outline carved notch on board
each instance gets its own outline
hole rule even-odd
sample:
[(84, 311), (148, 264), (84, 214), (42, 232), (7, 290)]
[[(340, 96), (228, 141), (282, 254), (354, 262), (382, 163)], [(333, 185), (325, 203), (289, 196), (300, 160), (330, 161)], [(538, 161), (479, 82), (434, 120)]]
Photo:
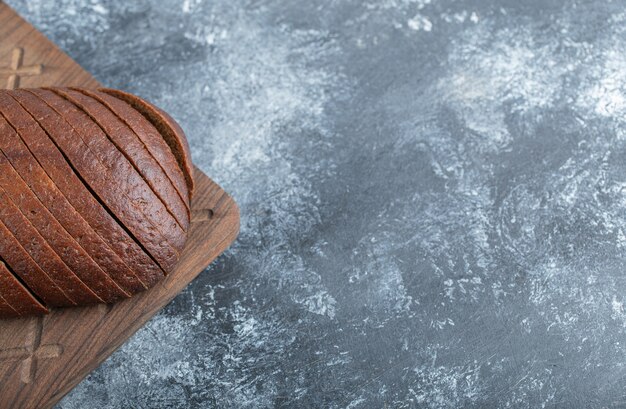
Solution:
[(36, 376), (37, 366), (39, 360), (58, 358), (63, 352), (63, 347), (59, 344), (50, 344), (42, 345), (41, 342), (43, 331), (43, 317), (31, 319), (29, 323), (30, 327), (28, 331), (28, 342), (25, 347), (0, 350), (0, 361), (22, 361), (20, 378), (23, 383), (28, 384), (32, 382)]
[(192, 218), (191, 223), (205, 222), (210, 220), (214, 217), (215, 213), (213, 209), (208, 208), (205, 208), (201, 209), (193, 209), (192, 212)]
[(23, 48), (19, 47), (15, 47), (12, 51), (11, 56), (11, 61), (9, 67), (0, 67), (0, 76), (8, 75), (6, 87), (8, 89), (14, 89), (19, 87), (20, 79), (21, 77), (42, 75), (43, 69), (43, 65), (39, 64), (28, 66), (23, 65), (24, 54), (25, 52)]

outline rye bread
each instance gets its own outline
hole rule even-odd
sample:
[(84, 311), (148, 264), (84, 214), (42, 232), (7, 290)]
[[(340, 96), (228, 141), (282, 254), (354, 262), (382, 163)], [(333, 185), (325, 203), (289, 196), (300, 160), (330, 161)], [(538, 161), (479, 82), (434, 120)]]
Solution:
[[(175, 266), (186, 242), (190, 223), (190, 203), (193, 184), (187, 183), (191, 173), (188, 148), (182, 131), (173, 130), (177, 125), (167, 125), (169, 119), (155, 107), (143, 108), (156, 112), (163, 124), (155, 125), (148, 115), (138, 112), (128, 103), (106, 93), (77, 89), (27, 90), (0, 90), (0, 317), (18, 317), (45, 314), (49, 307), (111, 303), (128, 297), (153, 285)], [(165, 124), (169, 130), (161, 131)]]
[[(158, 212), (146, 212), (145, 199), (135, 191), (138, 182), (132, 179), (132, 175), (107, 168), (100, 160), (101, 156), (94, 153), (91, 148), (93, 140), (105, 138), (100, 129), (79, 109), (61, 97), (53, 98), (55, 94), (50, 91), (51, 97), (46, 102), (28, 91), (16, 90), (12, 94), (36, 119), (88, 186), (148, 251), (166, 272), (171, 271), (176, 263), (185, 240), (176, 230), (164, 236), (160, 230), (179, 226), (168, 213), (162, 210)], [(110, 186), (121, 186), (120, 191), (113, 191)], [(171, 245), (166, 238), (176, 242)], [(128, 186), (123, 182), (129, 181)]]
[[(152, 258), (148, 255), (137, 241), (94, 195), (90, 192), (88, 187), (79, 177), (54, 144), (47, 136), (45, 132), (32, 117), (21, 105), (6, 93), (0, 92), (0, 111), (12, 126), (17, 131), (22, 143), (15, 142), (17, 147), (23, 146), (44, 170), (62, 193), (93, 228), (122, 259), (127, 260), (127, 264), (132, 266), (139, 279), (149, 288), (164, 276), (164, 272)], [(24, 156), (28, 156), (26, 152), (22, 151)]]
[(42, 269), (35, 260), (18, 241), (4, 223), (0, 219), (0, 253), (7, 264), (11, 266), (12, 270), (28, 287), (31, 291), (35, 294), (48, 306), (55, 307), (74, 306), (78, 304), (58, 286), (58, 282), (52, 279), (49, 274)]
[(175, 188), (180, 198), (185, 204), (187, 212), (187, 219), (190, 215), (189, 196), (189, 192), (185, 177), (171, 149), (157, 129), (139, 112), (127, 103), (111, 95), (102, 92), (75, 88), (70, 88), (76, 91), (81, 92), (97, 100), (109, 109), (132, 130), (141, 141), (160, 167)]
[(101, 268), (63, 227), (59, 222), (41, 202), (15, 170), (4, 154), (0, 152), (0, 186), (19, 210), (46, 241), (73, 273), (102, 300), (108, 304), (130, 296), (119, 287)]
[(174, 154), (185, 177), (187, 183), (190, 201), (192, 199), (194, 186), (192, 157), (187, 139), (183, 131), (176, 121), (168, 114), (160, 108), (137, 96), (123, 91), (113, 89), (101, 88), (99, 91), (106, 93), (126, 102), (147, 118), (155, 127), (162, 136)]
[[(141, 178), (144, 182), (141, 186), (147, 186), (150, 190), (142, 199), (151, 201), (154, 194), (161, 202), (164, 208), (173, 218), (182, 230), (187, 230), (189, 226), (188, 202), (183, 202), (178, 193), (159, 165), (135, 133), (105, 106), (95, 99), (82, 93), (70, 89), (56, 88), (51, 90), (74, 104), (89, 116), (101, 129), (108, 138), (107, 140), (101, 140), (94, 151), (101, 154), (101, 160), (112, 169), (116, 168), (125, 170)], [(44, 99), (43, 91), (34, 91)]]
[(22, 283), (12, 273), (4, 261), (0, 260), (0, 294), (3, 298), (19, 316), (40, 315), (47, 313), (48, 309), (40, 303)]
[[(99, 303), (104, 302), (80, 280), (68, 267), (48, 244), (46, 241), (24, 216), (4, 191), (0, 188), (0, 218), (10, 232), (44, 271), (48, 272), (49, 275), (71, 300), (80, 305)], [(7, 261), (9, 256), (4, 256)]]
[(50, 213), (92, 259), (106, 273), (128, 294), (134, 294), (147, 288), (145, 287), (131, 269), (102, 239), (68, 201), (32, 156), (15, 131), (4, 119), (0, 117), (0, 153), (4, 154), (23, 181)]
[[(161, 200), (146, 180), (133, 164), (113, 142), (110, 133), (130, 135), (125, 131), (129, 131), (115, 116), (102, 105), (81, 93), (66, 89), (55, 89), (53, 93), (49, 90), (35, 90), (31, 91), (56, 110), (56, 104), (71, 108), (73, 114), (82, 115), (82, 120), (76, 122), (79, 129), (74, 128), (80, 136), (82, 130), (84, 141), (92, 153), (109, 172), (112, 177), (123, 179), (125, 192), (133, 202), (141, 203), (144, 214), (151, 219), (153, 225), (172, 246), (179, 252), (183, 248), (188, 227), (181, 225), (166, 204), (172, 201), (178, 195)], [(140, 162), (136, 167), (149, 169), (143, 170), (150, 174), (156, 169), (151, 165)], [(99, 121), (99, 116), (94, 117), (95, 111), (104, 114), (108, 112), (107, 121)], [(110, 125), (109, 120), (120, 126)]]
[(0, 319), (16, 318), (20, 316), (18, 312), (11, 307), (2, 296), (1, 291), (0, 293)]

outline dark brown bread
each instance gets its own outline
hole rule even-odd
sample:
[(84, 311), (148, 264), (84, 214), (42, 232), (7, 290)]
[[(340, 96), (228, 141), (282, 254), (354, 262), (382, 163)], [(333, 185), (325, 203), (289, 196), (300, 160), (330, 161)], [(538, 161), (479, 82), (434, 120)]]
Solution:
[(189, 203), (189, 192), (185, 177), (171, 149), (167, 144), (157, 129), (140, 113), (127, 103), (113, 96), (100, 91), (89, 91), (82, 89), (72, 88), (98, 100), (108, 108), (131, 129), (132, 129), (159, 165), (176, 190), (182, 201), (187, 204), (187, 213), (188, 219), (190, 214), (188, 203)]
[[(99, 127), (91, 121), (89, 117), (68, 101), (49, 91), (45, 102), (27, 91), (14, 91), (14, 96), (20, 101), (29, 101), (29, 108), (52, 138), (57, 146), (73, 165), (74, 169), (115, 215), (134, 235), (166, 272), (171, 271), (179, 256), (185, 237), (180, 237), (179, 230), (169, 231), (165, 230), (180, 227), (164, 209), (161, 202), (153, 196), (145, 195), (152, 190), (136, 178), (136, 174), (129, 173), (128, 167), (110, 169), (102, 163), (103, 154), (94, 153), (101, 145), (93, 143), (99, 141), (106, 147), (106, 138)], [(155, 205), (147, 200), (157, 201), (161, 207), (154, 210)], [(111, 186), (116, 186), (116, 190), (112, 190)], [(168, 239), (175, 242), (169, 244)], [(110, 150), (104, 151), (110, 154)]]
[[(77, 303), (70, 298), (60, 287), (58, 280), (54, 280), (39, 266), (35, 260), (18, 241), (12, 233), (0, 219), (0, 253), (7, 264), (10, 265), (14, 273), (27, 285), (29, 289), (41, 299), (47, 306), (54, 307), (75, 306)], [(47, 266), (43, 264), (43, 269)], [(53, 274), (52, 270), (49, 274)]]
[[(143, 184), (151, 189), (150, 195), (146, 196), (147, 200), (153, 200), (150, 196), (155, 195), (162, 203), (164, 208), (175, 220), (182, 230), (187, 230), (189, 226), (188, 200), (185, 204), (159, 164), (153, 157), (142, 142), (133, 131), (105, 106), (95, 99), (78, 91), (67, 89), (51, 89), (83, 110), (104, 132), (108, 137), (109, 144), (102, 140), (96, 151), (102, 154), (103, 163), (108, 164), (112, 170), (116, 166), (120, 168), (127, 168), (130, 173), (135, 174), (138, 180), (143, 179)], [(42, 96), (42, 91), (38, 91), (37, 95)]]
[(19, 313), (12, 308), (4, 299), (1, 295), (1, 292), (0, 294), (0, 319), (9, 318), (14, 318), (19, 317)]
[[(184, 245), (185, 232), (164, 204), (141, 175), (128, 160), (116, 147), (102, 129), (81, 107), (77, 107), (74, 103), (48, 90), (38, 90), (36, 96), (46, 95), (44, 102), (56, 111), (71, 125), (71, 130), (81, 139), (91, 158), (101, 166), (109, 177), (123, 182), (117, 184), (128, 198), (131, 204), (141, 211), (152, 228), (147, 232), (151, 235), (158, 234), (179, 253)], [(79, 93), (78, 97), (87, 97)], [(116, 132), (114, 127), (110, 132)], [(73, 140), (73, 145), (77, 144)]]
[[(23, 142), (29, 146), (21, 145), (16, 142), (17, 147), (24, 146), (60, 190), (76, 209), (89, 223), (94, 229), (120, 257), (127, 260), (127, 264), (133, 267), (135, 272), (144, 284), (149, 288), (164, 276), (164, 272), (158, 265), (124, 229), (88, 189), (76, 174), (60, 152), (34, 119), (7, 93), (0, 92), (0, 111), (18, 133)], [(27, 156), (26, 152), (22, 151), (23, 155)]]
[(13, 167), (46, 209), (54, 216), (63, 227), (93, 259), (123, 290), (130, 294), (134, 294), (147, 288), (141, 282), (130, 268), (111, 249), (74, 208), (57, 188), (45, 172), (32, 156), (15, 131), (4, 119), (0, 117), (0, 155), (5, 155)]
[(175, 120), (168, 114), (156, 106), (137, 96), (123, 91), (113, 89), (101, 88), (99, 91), (106, 93), (126, 102), (147, 118), (158, 130), (174, 154), (184, 174), (188, 187), (190, 201), (193, 194), (194, 183), (193, 178), (193, 168), (189, 144), (183, 131)]
[[(184, 247), (190, 225), (190, 203), (193, 184), (188, 183), (190, 161), (184, 135), (170, 117), (158, 123), (122, 100), (105, 93), (76, 89), (0, 90), (0, 318), (46, 314), (48, 307), (109, 303), (124, 299), (155, 284), (164, 274), (173, 270)], [(157, 111), (157, 117), (165, 119), (165, 114), (141, 104), (143, 110)]]
[(23, 215), (45, 240), (78, 279), (93, 291), (104, 302), (111, 303), (129, 297), (101, 268), (70, 235), (39, 200), (11, 165), (4, 154), (0, 154), (0, 186)]
[[(41, 267), (44, 271), (49, 272), (49, 275), (64, 292), (72, 300), (79, 305), (99, 303), (104, 302), (92, 291), (74, 274), (54, 251), (45, 240), (23, 215), (3, 189), (0, 189), (0, 218), (5, 225), (14, 237), (19, 238), (19, 242), (30, 255)], [(4, 257), (8, 260), (8, 256)]]
[(13, 274), (4, 262), (0, 260), (0, 294), (3, 298), (19, 316), (40, 315), (47, 313), (48, 311)]

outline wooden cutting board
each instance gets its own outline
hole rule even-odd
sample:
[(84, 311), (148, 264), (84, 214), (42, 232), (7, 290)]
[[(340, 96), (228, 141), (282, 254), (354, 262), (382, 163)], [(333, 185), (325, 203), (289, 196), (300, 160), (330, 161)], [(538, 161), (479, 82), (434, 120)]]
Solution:
[[(0, 408), (50, 408), (122, 344), (156, 313), (169, 302), (233, 242), (239, 232), (239, 211), (232, 198), (196, 167), (195, 171), (196, 191), (192, 206), (192, 224), (189, 240), (176, 271), (153, 289), (115, 305), (70, 309), (59, 309), (42, 318), (11, 320), (0, 320)], [(0, 1), (0, 88), (54, 86), (99, 87), (99, 83), (44, 36)]]

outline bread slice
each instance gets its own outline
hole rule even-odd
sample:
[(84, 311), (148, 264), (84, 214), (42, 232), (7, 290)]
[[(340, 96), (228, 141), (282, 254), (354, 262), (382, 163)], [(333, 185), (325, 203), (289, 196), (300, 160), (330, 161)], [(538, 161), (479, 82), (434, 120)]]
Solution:
[(112, 169), (103, 164), (103, 158), (112, 165), (117, 165), (105, 156), (116, 151), (111, 149), (97, 152), (102, 146), (106, 147), (106, 137), (97, 125), (92, 122), (89, 117), (68, 101), (47, 90), (52, 95), (44, 101), (28, 91), (16, 90), (11, 93), (35, 117), (76, 171), (98, 197), (142, 244), (166, 272), (171, 271), (176, 263), (186, 239), (186, 235), (160, 202), (141, 178), (128, 170), (129, 166), (117, 166)]
[(187, 182), (191, 175), (190, 158), (184, 135), (173, 121), (155, 107), (141, 104), (143, 112), (151, 111), (159, 120), (152, 119), (117, 97), (101, 92), (76, 89), (19, 89), (7, 91), (0, 90), (0, 317), (18, 317), (44, 314), (51, 307), (112, 303), (129, 297), (152, 286), (167, 273), (174, 269), (186, 242), (190, 224), (190, 204), (193, 185)]
[[(41, 235), (73, 273), (103, 301), (111, 303), (130, 296), (115, 283), (72, 237), (36, 196), (12, 166), (4, 154), (0, 152), (0, 186), (22, 214)], [(0, 128), (0, 133), (5, 130)]]
[(10, 270), (8, 266), (0, 258), (0, 295), (11, 307), (15, 311), (18, 316), (41, 315), (47, 313), (48, 309), (44, 306), (30, 292), (16, 277)]
[[(123, 187), (126, 193), (133, 203), (140, 203), (146, 217), (151, 217), (155, 227), (177, 251), (182, 250), (186, 236), (186, 228), (179, 223), (166, 204), (176, 197), (169, 197), (163, 202), (133, 165), (111, 140), (107, 131), (114, 133), (125, 132), (124, 128), (109, 127), (105, 120), (102, 124), (98, 122), (98, 118), (90, 115), (95, 113), (86, 107), (86, 95), (72, 91), (67, 91), (68, 94), (72, 93), (71, 98), (66, 98), (64, 90), (55, 89), (56, 93), (48, 90), (38, 90), (36, 96), (46, 95), (44, 102), (55, 109), (57, 105), (61, 105), (70, 110), (74, 116), (79, 115), (82, 119), (76, 124), (80, 125), (76, 130), (92, 154), (108, 171), (111, 176), (124, 181)], [(89, 108), (104, 107), (100, 104), (93, 105), (89, 104)], [(106, 118), (115, 120), (115, 116)], [(101, 127), (106, 126), (107, 132)], [(75, 103), (80, 100), (79, 106)], [(83, 133), (86, 128), (89, 132)], [(148, 171), (155, 170), (150, 166), (146, 166), (152, 168)], [(72, 108), (66, 104), (71, 104)]]
[(0, 154), (6, 157), (29, 190), (34, 194), (41, 203), (80, 246), (107, 275), (128, 294), (134, 294), (147, 288), (138, 278), (129, 266), (113, 251), (76, 210), (59, 190), (30, 153), (14, 129), (4, 119), (0, 117)]
[(191, 153), (187, 139), (183, 131), (177, 122), (168, 114), (156, 106), (137, 96), (123, 91), (105, 88), (101, 88), (99, 91), (106, 93), (126, 102), (147, 118), (156, 128), (160, 133), (174, 154), (185, 177), (188, 187), (190, 201), (193, 194), (194, 185), (193, 176), (193, 169)]
[[(25, 249), (6, 226), (2, 220), (0, 220), (0, 253), (7, 264), (11, 266), (12, 270), (21, 281), (48, 306), (56, 307), (74, 306), (78, 304), (60, 287), (64, 284), (61, 280), (55, 280), (37, 264), (36, 260)], [(52, 267), (49, 262), (44, 268), (48, 266)], [(51, 269), (50, 274), (55, 273)]]
[(9, 305), (4, 299), (0, 292), (0, 319), (11, 318), (16, 318), (20, 316), (20, 314)]
[(159, 267), (157, 262), (150, 257), (128, 230), (124, 227), (98, 198), (90, 192), (89, 188), (79, 177), (57, 148), (30, 114), (23, 109), (7, 92), (0, 92), (0, 112), (18, 133), (23, 145), (16, 141), (14, 149), (25, 146), (28, 151), (19, 150), (26, 157), (29, 153), (47, 174), (57, 187), (72, 205), (114, 251), (118, 256), (127, 261), (144, 285), (150, 287), (164, 276), (163, 270)]
[[(97, 152), (101, 152), (103, 163), (107, 164), (107, 159), (110, 167), (117, 166), (121, 168), (127, 168), (129, 172), (141, 176), (151, 191), (162, 203), (167, 212), (174, 218), (182, 230), (187, 230), (189, 226), (188, 200), (183, 202), (171, 182), (137, 135), (112, 112), (105, 106), (98, 101), (80, 92), (63, 88), (59, 89), (50, 89), (77, 106), (89, 116), (101, 129), (107, 135), (108, 139), (99, 141)], [(45, 91), (35, 91), (43, 100), (47, 99), (42, 95)]]
[(141, 141), (163, 171), (174, 187), (182, 201), (186, 204), (187, 211), (187, 215), (190, 216), (189, 201), (189, 191), (186, 183), (185, 176), (178, 164), (176, 158), (164, 138), (154, 126), (139, 112), (127, 103), (115, 97), (100, 91), (95, 91), (76, 88), (72, 89), (83, 93), (97, 100), (109, 109), (132, 130)]
[[(45, 271), (75, 304), (84, 305), (104, 302), (78, 278), (61, 259), (13, 202), (3, 189), (0, 189), (0, 218), (11, 234), (40, 266)], [(9, 256), (4, 256), (6, 260)]]

